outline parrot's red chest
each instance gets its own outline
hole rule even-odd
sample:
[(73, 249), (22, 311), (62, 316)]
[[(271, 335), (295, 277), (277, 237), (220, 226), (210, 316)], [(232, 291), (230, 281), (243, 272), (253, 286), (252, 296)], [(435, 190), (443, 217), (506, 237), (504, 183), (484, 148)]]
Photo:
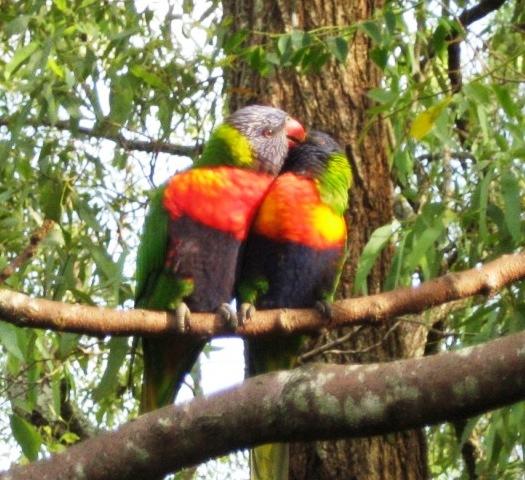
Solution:
[(167, 186), (164, 193), (163, 204), (173, 221), (185, 216), (205, 226), (230, 234), (238, 240), (243, 241), (246, 237), (255, 214), (274, 178), (270, 175), (239, 168), (220, 166), (222, 167), (211, 167), (195, 168), (178, 174), (172, 177)]

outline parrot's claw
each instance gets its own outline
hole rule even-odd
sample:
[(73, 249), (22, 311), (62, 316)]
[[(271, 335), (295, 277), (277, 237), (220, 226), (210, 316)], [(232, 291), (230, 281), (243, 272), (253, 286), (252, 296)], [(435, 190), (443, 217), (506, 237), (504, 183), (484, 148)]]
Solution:
[(239, 323), (241, 326), (245, 324), (246, 320), (251, 320), (253, 317), (256, 311), (256, 309), (254, 305), (250, 303), (242, 303), (239, 309), (238, 313)]
[(228, 303), (223, 303), (217, 308), (216, 312), (222, 321), (224, 326), (229, 329), (234, 330), (238, 327), (239, 323), (238, 322), (237, 314)]
[(175, 308), (175, 315), (177, 324), (177, 328), (179, 332), (183, 333), (187, 331), (190, 327), (190, 323), (191, 312), (188, 306), (183, 301)]
[(328, 323), (332, 322), (333, 316), (332, 303), (325, 300), (320, 300), (315, 302), (315, 309), (319, 312), (324, 320)]

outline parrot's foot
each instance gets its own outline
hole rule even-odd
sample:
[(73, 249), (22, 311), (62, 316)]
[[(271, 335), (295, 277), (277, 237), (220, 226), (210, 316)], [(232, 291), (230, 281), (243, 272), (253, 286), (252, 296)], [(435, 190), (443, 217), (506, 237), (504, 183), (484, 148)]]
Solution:
[(217, 308), (216, 312), (222, 321), (224, 326), (229, 329), (234, 330), (239, 326), (238, 317), (237, 319), (237, 314), (228, 303), (223, 303)]
[(250, 303), (242, 303), (238, 312), (239, 323), (241, 326), (245, 324), (246, 320), (251, 320), (253, 317), (256, 311), (256, 309), (254, 305)]
[(175, 316), (177, 324), (177, 328), (179, 332), (183, 333), (187, 331), (190, 327), (190, 323), (191, 312), (188, 306), (183, 301), (175, 308)]
[(332, 321), (333, 317), (332, 303), (325, 300), (320, 300), (315, 303), (315, 308), (321, 315), (323, 319), (326, 323), (330, 323)]

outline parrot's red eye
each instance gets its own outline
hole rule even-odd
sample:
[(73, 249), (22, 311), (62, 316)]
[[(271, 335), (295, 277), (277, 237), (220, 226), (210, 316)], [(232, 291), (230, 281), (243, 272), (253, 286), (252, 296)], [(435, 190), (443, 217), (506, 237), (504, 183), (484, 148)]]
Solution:
[(272, 136), (273, 136), (274, 132), (273, 128), (267, 127), (263, 129), (262, 134), (263, 136), (268, 138)]

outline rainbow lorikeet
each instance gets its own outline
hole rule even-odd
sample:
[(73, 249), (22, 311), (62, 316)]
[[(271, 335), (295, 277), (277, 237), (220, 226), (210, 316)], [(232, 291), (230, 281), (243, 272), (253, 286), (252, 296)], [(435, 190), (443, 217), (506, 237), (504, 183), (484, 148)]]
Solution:
[[(240, 277), (236, 288), (238, 299), (244, 303), (244, 309), (252, 305), (260, 309), (282, 308), (314, 308), (318, 302), (324, 303), (332, 301), (346, 255), (347, 230), (344, 216), (348, 202), (348, 192), (352, 179), (349, 163), (340, 146), (326, 133), (312, 131), (307, 141), (290, 150), (282, 171), (270, 188), (256, 216), (246, 245)], [(292, 368), (303, 338), (299, 335), (291, 336), (269, 335), (248, 340), (246, 344), (247, 373), (251, 376), (274, 370)], [(284, 444), (271, 444), (255, 448), (251, 455), (251, 477), (260, 480), (280, 480), (288, 478), (288, 446)]]
[[(265, 194), (281, 168), (290, 146), (304, 139), (305, 133), (303, 127), (283, 111), (272, 107), (254, 105), (239, 109), (228, 117), (225, 122), (214, 130), (200, 157), (190, 169), (176, 174), (163, 186), (153, 193), (138, 252), (136, 278), (136, 307), (159, 310), (175, 310), (179, 320), (184, 323), (188, 310), (211, 313), (233, 298), (240, 249), (245, 240), (254, 216)], [(143, 338), (144, 370), (141, 411), (148, 411), (172, 403), (185, 375), (191, 368), (205, 343), (205, 339), (192, 339), (168, 335), (161, 338)]]

